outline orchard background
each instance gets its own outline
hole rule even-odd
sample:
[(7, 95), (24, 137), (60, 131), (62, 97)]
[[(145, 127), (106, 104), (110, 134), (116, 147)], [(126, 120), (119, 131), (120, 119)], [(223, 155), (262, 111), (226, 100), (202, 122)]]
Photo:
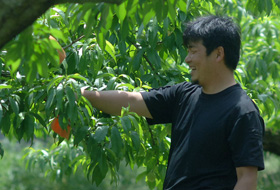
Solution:
[[(161, 125), (149, 126), (144, 119), (129, 111), (129, 107), (123, 108), (121, 117), (107, 115), (93, 108), (87, 100), (80, 95), (80, 87), (87, 87), (92, 90), (112, 90), (141, 91), (189, 80), (189, 69), (184, 61), (187, 51), (182, 45), (182, 33), (185, 27), (185, 23), (200, 15), (215, 14), (232, 16), (241, 27), (242, 33), (242, 55), (235, 76), (237, 80), (259, 107), (266, 124), (264, 143), (267, 172), (260, 175), (259, 189), (267, 189), (278, 187), (276, 174), (280, 169), (279, 157), (280, 153), (280, 110), (280, 92), (279, 88), (280, 80), (280, 43), (279, 39), (280, 23), (280, 0), (152, 0), (22, 0), (12, 1), (0, 0), (1, 5), (0, 10), (0, 124), (1, 136), (0, 147), (1, 163), (5, 158), (6, 150), (10, 148), (9, 143), (2, 143), (8, 139), (11, 144), (15, 140), (27, 147), (23, 158), (26, 168), (31, 169), (38, 168), (45, 173), (45, 176), (58, 181), (76, 175), (77, 171), (82, 171), (84, 178), (98, 186), (110, 176), (113, 190), (120, 181), (120, 172), (125, 164), (133, 169), (142, 168), (136, 180), (145, 179), (148, 189), (162, 189), (170, 143), (170, 125)], [(42, 148), (36, 148), (37, 141), (52, 142)], [(58, 52), (66, 51), (66, 59), (62, 61)], [(58, 127), (64, 130), (63, 135), (54, 129)], [(54, 37), (57, 41), (50, 39), (50, 35)]]

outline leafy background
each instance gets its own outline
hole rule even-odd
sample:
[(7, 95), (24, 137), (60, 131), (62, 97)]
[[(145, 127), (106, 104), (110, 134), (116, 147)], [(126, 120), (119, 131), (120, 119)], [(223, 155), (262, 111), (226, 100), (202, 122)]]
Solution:
[[(233, 16), (242, 29), (242, 56), (235, 75), (236, 79), (258, 105), (265, 120), (267, 129), (277, 135), (279, 128), (279, 42), (279, 1), (243, 0), (165, 0), (129, 0), (120, 4), (92, 3), (80, 4), (68, 3), (53, 6), (34, 23), (2, 48), (0, 55), (0, 125), (2, 136), (0, 150), (1, 157), (5, 154), (1, 161), (8, 174), (0, 175), (5, 188), (27, 188), (24, 183), (35, 186), (39, 184), (39, 179), (43, 181), (48, 180), (45, 189), (53, 183), (57, 188), (63, 189), (65, 184), (83, 183), (87, 181), (104, 189), (109, 189), (118, 185), (121, 189), (125, 183), (123, 179), (136, 179), (128, 184), (130, 189), (138, 187), (136, 181), (147, 183), (144, 189), (162, 189), (170, 143), (170, 125), (162, 125), (148, 126), (145, 119), (129, 112), (129, 108), (123, 108), (121, 117), (110, 116), (93, 108), (87, 100), (80, 95), (79, 89), (86, 86), (92, 90), (113, 90), (140, 91), (189, 80), (189, 71), (184, 59), (187, 53), (182, 44), (182, 34), (186, 22), (198, 16), (210, 13)], [(268, 151), (265, 155), (267, 169), (260, 173), (259, 189), (279, 189), (279, 157)], [(59, 116), (60, 127), (66, 129), (67, 125), (71, 125), (71, 135), (69, 140), (63, 139), (51, 130), (50, 125), (53, 119)], [(62, 45), (68, 57), (60, 65), (57, 51)], [(19, 186), (12, 186), (8, 182), (17, 178)], [(21, 169), (22, 161), (29, 172), (25, 175), (26, 171)], [(59, 43), (49, 39), (49, 35), (55, 36)], [(20, 147), (14, 141), (21, 142)], [(24, 153), (19, 153), (26, 146)], [(87, 187), (77, 187), (77, 189), (84, 189)]]

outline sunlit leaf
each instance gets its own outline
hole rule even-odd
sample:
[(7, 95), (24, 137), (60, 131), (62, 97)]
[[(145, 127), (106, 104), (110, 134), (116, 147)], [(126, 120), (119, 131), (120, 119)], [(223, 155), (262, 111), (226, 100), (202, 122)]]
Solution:
[(115, 52), (114, 47), (110, 42), (106, 40), (106, 45), (105, 49), (111, 56), (114, 60), (116, 62)]
[(13, 87), (11, 85), (1, 84), (0, 85), (0, 89), (4, 89), (11, 88)]

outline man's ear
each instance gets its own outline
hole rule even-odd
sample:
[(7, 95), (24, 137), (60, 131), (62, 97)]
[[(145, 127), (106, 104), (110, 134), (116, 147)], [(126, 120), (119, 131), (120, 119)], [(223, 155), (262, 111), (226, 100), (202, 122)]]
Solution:
[(224, 52), (224, 48), (221, 46), (220, 46), (216, 48), (216, 57), (217, 61), (221, 61), (224, 60), (225, 56)]

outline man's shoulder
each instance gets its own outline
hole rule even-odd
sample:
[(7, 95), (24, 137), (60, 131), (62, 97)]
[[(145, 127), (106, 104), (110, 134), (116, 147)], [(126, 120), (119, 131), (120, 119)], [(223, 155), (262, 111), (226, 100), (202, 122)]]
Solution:
[(191, 93), (201, 89), (201, 86), (197, 85), (190, 82), (184, 81), (186, 82), (182, 82), (175, 84), (168, 84), (164, 86), (157, 88), (153, 88), (149, 90), (151, 92), (156, 91), (160, 91), (166, 93), (172, 93), (177, 95), (182, 94)]
[(239, 91), (239, 95), (238, 100), (236, 105), (236, 109), (238, 109), (241, 114), (246, 114), (251, 112), (255, 112), (259, 113), (259, 109), (253, 99), (249, 96), (245, 90), (240, 87)]
[(186, 82), (177, 83), (179, 84), (173, 85), (178, 89), (179, 89), (184, 92), (193, 91), (201, 90), (201, 86), (200, 86), (196, 84), (194, 84), (190, 82), (184, 81)]

